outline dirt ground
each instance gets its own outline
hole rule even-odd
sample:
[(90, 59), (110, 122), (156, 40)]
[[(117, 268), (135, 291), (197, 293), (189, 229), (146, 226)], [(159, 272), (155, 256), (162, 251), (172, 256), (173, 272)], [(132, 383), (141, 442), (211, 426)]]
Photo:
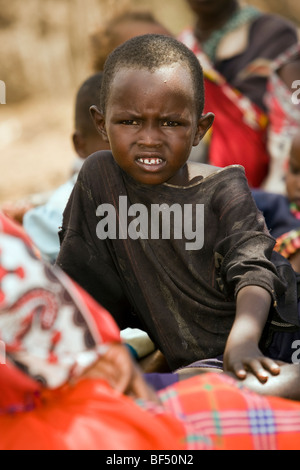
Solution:
[[(1, 51), (1, 61), (0, 80), (5, 83), (7, 92), (6, 104), (0, 104), (0, 206), (4, 201), (11, 200), (15, 201), (34, 193), (48, 191), (56, 187), (67, 179), (75, 156), (71, 140), (73, 116), (73, 102), (77, 86), (92, 72), (89, 68), (89, 34), (96, 29), (109, 17), (131, 4), (149, 8), (170, 22), (175, 29), (181, 30), (183, 18), (182, 10), (187, 10), (183, 0), (169, 0), (163, 6), (159, 0), (89, 0), (72, 2), (65, 0), (58, 2), (54, 0), (37, 0), (8, 2), (0, 0), (0, 32), (1, 42), (6, 45)], [(56, 96), (56, 90), (68, 90), (66, 94), (62, 91), (62, 96)]]
[[(6, 83), (8, 92), (6, 104), (0, 104), (0, 206), (7, 200), (17, 201), (32, 194), (50, 191), (65, 181), (69, 176), (73, 160), (75, 156), (71, 140), (73, 117), (73, 101), (76, 91), (69, 88), (78, 85), (81, 79), (85, 78), (81, 63), (86, 55), (84, 41), (96, 20), (104, 11), (111, 11), (118, 5), (130, 3), (149, 7), (176, 34), (183, 26), (191, 21), (191, 12), (187, 8), (185, 0), (168, 0), (162, 3), (158, 0), (97, 0), (71, 2), (64, 0), (60, 2), (31, 0), (25, 4), (19, 0), (15, 2), (7, 2), (0, 0), (0, 35), (6, 46), (1, 52), (2, 62), (1, 79)], [(249, 0), (250, 4), (266, 7), (268, 11), (281, 12), (280, 7), (285, 8), (284, 12), (291, 17), (291, 12), (299, 13), (296, 17), (300, 23), (300, 5), (297, 9), (294, 0)], [(28, 87), (32, 92), (28, 101), (19, 101), (15, 98), (23, 96)], [(70, 90), (62, 96), (55, 96), (57, 83), (61, 84), (59, 89)], [(42, 90), (50, 90), (42, 95), (36, 95), (36, 86), (40, 81)]]
[(73, 128), (73, 97), (65, 96), (58, 99), (44, 97), (9, 106), (4, 104), (0, 106), (0, 204), (8, 200), (16, 201), (35, 193), (46, 192), (55, 188), (69, 177), (71, 167), (75, 157), (71, 139)]

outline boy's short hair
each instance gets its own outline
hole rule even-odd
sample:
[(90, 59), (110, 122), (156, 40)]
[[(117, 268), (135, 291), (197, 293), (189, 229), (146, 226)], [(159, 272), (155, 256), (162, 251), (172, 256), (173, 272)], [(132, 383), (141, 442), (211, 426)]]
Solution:
[(187, 67), (190, 72), (194, 87), (196, 111), (199, 119), (202, 115), (204, 106), (204, 87), (203, 70), (195, 54), (182, 43), (176, 39), (165, 35), (149, 34), (132, 38), (116, 48), (107, 58), (104, 69), (100, 96), (101, 110), (105, 115), (111, 84), (117, 72), (123, 68), (147, 69), (152, 72), (162, 66), (180, 63)]

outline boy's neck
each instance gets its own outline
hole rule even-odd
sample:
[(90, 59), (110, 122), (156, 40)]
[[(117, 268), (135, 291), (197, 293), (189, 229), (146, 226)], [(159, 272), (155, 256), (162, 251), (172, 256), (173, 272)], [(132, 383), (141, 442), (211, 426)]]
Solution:
[(178, 186), (188, 186), (189, 184), (189, 174), (187, 162), (170, 180), (166, 181), (166, 183), (171, 185)]

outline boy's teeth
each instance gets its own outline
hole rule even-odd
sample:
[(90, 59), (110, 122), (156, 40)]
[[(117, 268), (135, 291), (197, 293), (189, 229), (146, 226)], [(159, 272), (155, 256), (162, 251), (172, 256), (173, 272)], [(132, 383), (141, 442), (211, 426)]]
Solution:
[(159, 158), (139, 158), (138, 160), (142, 163), (148, 165), (152, 165), (159, 164), (163, 161)]

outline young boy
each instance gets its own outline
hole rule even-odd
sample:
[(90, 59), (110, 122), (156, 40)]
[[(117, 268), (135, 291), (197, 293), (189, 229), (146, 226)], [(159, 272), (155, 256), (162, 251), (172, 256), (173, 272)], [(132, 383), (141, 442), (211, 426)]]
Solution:
[(57, 263), (113, 314), (120, 327), (142, 326), (164, 355), (171, 370), (204, 359), (224, 355), (224, 367), (244, 379), (248, 368), (263, 382), (268, 378), (267, 371), (277, 375), (280, 370), (278, 364), (261, 353), (260, 342), (264, 331), (262, 347), (266, 350), (273, 319), (280, 324), (279, 311), (287, 326), (286, 317), (293, 324), (298, 325), (296, 279), (290, 265), (280, 258), (280, 270), (289, 275), (289, 284), (280, 278), (271, 258), (275, 241), (268, 234), (265, 223), (252, 198), (243, 169), (237, 166), (221, 169), (201, 164), (187, 163), (192, 146), (196, 146), (213, 123), (213, 114), (203, 115), (204, 95), (202, 70), (196, 57), (188, 48), (173, 38), (157, 35), (145, 35), (130, 40), (117, 48), (109, 57), (105, 66), (100, 98), (101, 108), (91, 107), (97, 128), (110, 144), (111, 152), (96, 153), (86, 160), (65, 211), (61, 236), (61, 248)]

